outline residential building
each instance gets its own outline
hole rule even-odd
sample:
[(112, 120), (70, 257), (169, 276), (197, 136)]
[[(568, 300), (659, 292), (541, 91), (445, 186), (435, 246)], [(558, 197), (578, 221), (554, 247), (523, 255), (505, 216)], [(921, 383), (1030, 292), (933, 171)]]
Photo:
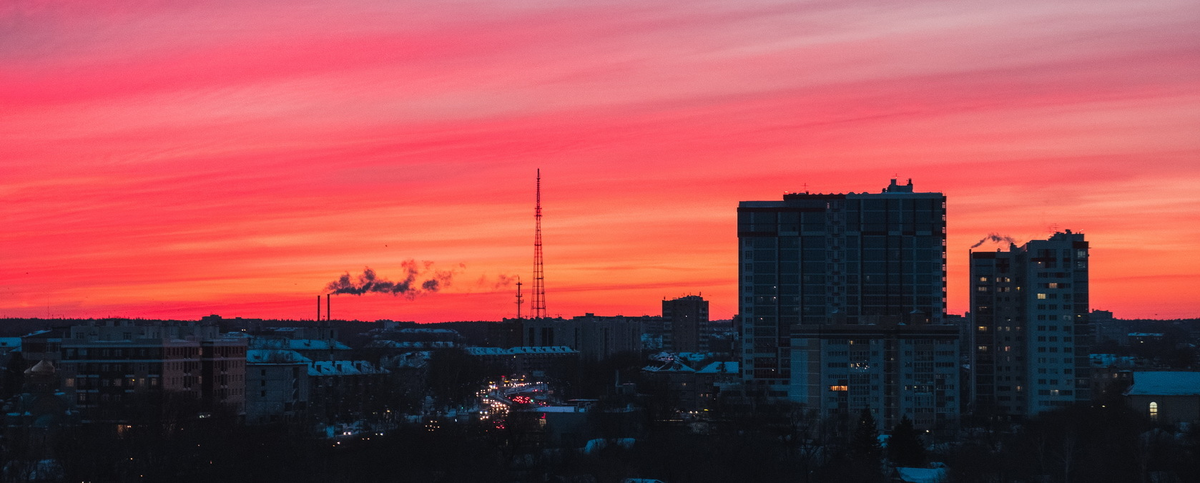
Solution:
[(827, 324), (942, 324), (946, 305), (945, 276), (946, 197), (942, 194), (914, 192), (911, 180), (904, 186), (893, 182), (880, 193), (810, 194), (785, 194), (782, 201), (742, 201), (738, 207), (738, 244), (742, 371), (748, 390), (774, 397), (787, 397), (792, 383), (792, 333), (794, 328)]
[(957, 420), (960, 406), (958, 328), (952, 325), (909, 324), (812, 324), (798, 326), (793, 333), (793, 346), (791, 399), (818, 411), (822, 417), (852, 419), (864, 409), (870, 409), (883, 429), (893, 427), (907, 416), (917, 429), (933, 429), (942, 427)]
[(165, 396), (181, 397), (180, 401), (198, 401), (197, 409), (208, 411), (220, 409), (239, 415), (244, 413), (245, 369), (246, 344), (244, 338), (222, 338), (214, 325), (191, 322), (138, 322), (126, 320), (104, 320), (34, 333), (21, 338), (26, 364), (48, 361), (57, 367), (62, 392), (77, 406), (82, 422), (116, 422), (126, 420), (129, 414), (145, 409), (144, 404), (161, 404)]
[(509, 348), (487, 347), (470, 347), (465, 349), (468, 354), (479, 359), (486, 364), (494, 368), (501, 368), (509, 374), (527, 375), (535, 378), (542, 377), (554, 366), (572, 360), (577, 360), (580, 352), (565, 346), (520, 346)]
[(1089, 352), (1092, 336), (1089, 325), (1088, 246), (1083, 235), (1068, 231), (1052, 235), (1048, 240), (1033, 240), (1019, 247), (1014, 244), (1003, 250), (970, 253), (970, 294), (972, 338), (973, 402), (975, 410), (982, 413), (1012, 416), (1030, 416), (1055, 408), (1091, 400)]
[(579, 352), (580, 358), (587, 360), (601, 360), (622, 352), (638, 352), (642, 350), (642, 339), (643, 327), (654, 317), (648, 316), (634, 317), (618, 316), (598, 316), (589, 313), (570, 319), (555, 318), (529, 319), (521, 319), (523, 346), (564, 346)]
[(294, 351), (286, 350), (248, 350), (246, 357), (246, 423), (251, 424), (264, 424), (302, 421), (308, 406), (308, 397), (309, 367), (312, 361)]
[(338, 361), (311, 361), (308, 365), (308, 385), (310, 414), (322, 421), (352, 420), (375, 416), (387, 408), (394, 395), (385, 393), (388, 371), (378, 367), (368, 361), (354, 360), (340, 360)]
[(263, 350), (287, 350), (294, 351), (307, 358), (314, 361), (326, 361), (345, 360), (350, 357), (351, 349), (340, 341), (329, 339), (294, 339), (276, 336), (265, 336), (255, 335), (249, 337), (249, 348)]
[(708, 333), (709, 303), (698, 295), (690, 295), (684, 297), (662, 301), (662, 349), (667, 351), (680, 352), (708, 352), (707, 337)]

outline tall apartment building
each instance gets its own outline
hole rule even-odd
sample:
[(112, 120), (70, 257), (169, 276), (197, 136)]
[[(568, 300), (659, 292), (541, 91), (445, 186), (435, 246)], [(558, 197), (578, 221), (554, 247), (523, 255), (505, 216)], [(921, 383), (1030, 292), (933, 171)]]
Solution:
[(743, 377), (749, 389), (761, 391), (771, 397), (786, 397), (791, 380), (791, 336), (793, 327), (831, 323), (846, 324), (882, 324), (889, 323), (942, 324), (945, 308), (945, 198), (944, 194), (914, 192), (911, 180), (904, 186), (893, 182), (880, 193), (812, 194), (786, 194), (781, 201), (743, 201), (738, 206), (739, 301), (742, 330)]
[(1083, 235), (1067, 231), (1053, 235), (1047, 240), (1033, 240), (1020, 247), (1011, 244), (1007, 251), (970, 253), (970, 295), (972, 336), (973, 402), (976, 411), (986, 414), (1026, 416), (1091, 399), (1089, 349), (1092, 337), (1089, 324), (1088, 275), (1088, 245)]
[(690, 295), (680, 298), (662, 301), (662, 323), (663, 349), (668, 351), (681, 352), (708, 352), (707, 340), (709, 311), (709, 302), (697, 295)]

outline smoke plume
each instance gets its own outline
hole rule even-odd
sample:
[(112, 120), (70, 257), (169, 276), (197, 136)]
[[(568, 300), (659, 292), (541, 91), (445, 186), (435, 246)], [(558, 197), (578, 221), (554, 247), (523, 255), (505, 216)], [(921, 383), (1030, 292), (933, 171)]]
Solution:
[[(519, 277), (514, 275), (502, 274), (498, 274), (495, 281), (491, 283), (491, 289), (499, 289), (508, 287), (519, 280)], [(485, 281), (487, 279), (481, 279), (481, 282)]]
[(975, 244), (970, 247), (972, 249), (976, 248), (989, 241), (996, 242), (1007, 242), (1011, 244), (1016, 245), (1017, 241), (1011, 237), (1004, 235), (1000, 235), (996, 233), (991, 233), (985, 237)]
[(411, 259), (400, 263), (404, 279), (395, 282), (379, 276), (369, 267), (364, 267), (363, 272), (356, 277), (352, 277), (348, 272), (326, 286), (326, 292), (333, 294), (344, 294), (361, 295), (367, 293), (382, 293), (397, 296), (402, 295), (410, 299), (425, 293), (433, 293), (449, 286), (455, 274), (455, 270), (435, 270), (431, 261), (418, 262)]

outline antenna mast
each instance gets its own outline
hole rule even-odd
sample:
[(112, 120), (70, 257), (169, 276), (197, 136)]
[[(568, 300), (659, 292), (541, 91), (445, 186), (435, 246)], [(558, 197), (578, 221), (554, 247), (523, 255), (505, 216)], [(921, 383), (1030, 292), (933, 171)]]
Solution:
[(540, 168), (537, 171), (537, 183), (535, 217), (536, 225), (535, 239), (534, 282), (532, 309), (532, 318), (537, 319), (546, 318), (542, 243), (541, 223), (542, 215), (540, 200)]
[(517, 319), (521, 319), (522, 295), (521, 288), (523, 284), (518, 276), (518, 280), (516, 283), (517, 291), (516, 291)]

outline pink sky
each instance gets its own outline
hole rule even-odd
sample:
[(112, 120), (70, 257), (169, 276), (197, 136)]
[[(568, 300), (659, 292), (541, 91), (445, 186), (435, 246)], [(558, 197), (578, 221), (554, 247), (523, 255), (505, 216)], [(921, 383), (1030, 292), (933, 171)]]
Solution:
[(736, 312), (735, 207), (740, 200), (776, 200), (786, 191), (877, 192), (894, 176), (948, 196), (949, 311), (967, 311), (966, 249), (992, 231), (1026, 241), (1065, 228), (1085, 233), (1092, 247), (1092, 306), (1125, 317), (1199, 317), (1200, 301), (1200, 11), (1190, 1), (966, 2), (566, 2), (222, 1), (16, 1), (0, 4), (0, 223), (0, 317), (225, 317), (313, 318), (316, 294), (343, 273), (369, 268), (397, 281), (404, 260), (424, 260), (456, 273), (449, 287), (411, 299), (377, 294), (335, 297), (334, 318), (418, 320), (496, 319), (516, 315), (510, 276), (532, 281), (534, 171), (542, 168), (547, 302), (550, 314), (658, 314), (662, 298), (702, 293), (716, 319)]

